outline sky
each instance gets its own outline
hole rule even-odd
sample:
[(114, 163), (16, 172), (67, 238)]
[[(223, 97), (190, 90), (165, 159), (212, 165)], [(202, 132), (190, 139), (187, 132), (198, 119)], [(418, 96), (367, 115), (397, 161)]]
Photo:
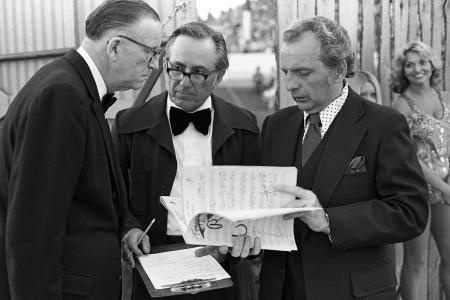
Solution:
[(230, 8), (233, 8), (240, 5), (244, 4), (246, 0), (198, 0), (196, 1), (197, 5), (198, 14), (201, 19), (206, 19), (209, 11), (216, 18), (220, 16), (221, 11), (226, 11)]

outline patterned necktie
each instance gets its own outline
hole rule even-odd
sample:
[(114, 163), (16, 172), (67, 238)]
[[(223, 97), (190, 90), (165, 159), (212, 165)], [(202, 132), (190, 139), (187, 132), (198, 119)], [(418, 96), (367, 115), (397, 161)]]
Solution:
[(321, 140), (321, 133), (320, 129), (321, 125), (320, 117), (319, 113), (318, 113), (308, 115), (309, 126), (304, 138), (302, 148), (302, 167), (303, 167), (319, 144)]
[(117, 99), (118, 98), (114, 97), (114, 93), (109, 93), (104, 95), (101, 102), (102, 104), (103, 111), (105, 112), (107, 111), (109, 107), (113, 105)]
[(179, 109), (175, 107), (171, 107), (169, 112), (171, 128), (174, 136), (178, 135), (184, 132), (187, 127), (188, 127), (190, 122), (192, 122), (195, 128), (202, 134), (207, 135), (208, 131), (211, 121), (211, 111), (209, 108), (192, 113), (188, 113), (183, 110)]

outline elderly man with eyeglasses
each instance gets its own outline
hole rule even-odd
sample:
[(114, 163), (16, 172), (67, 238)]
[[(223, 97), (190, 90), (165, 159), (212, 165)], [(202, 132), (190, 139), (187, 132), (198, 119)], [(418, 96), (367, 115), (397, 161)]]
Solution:
[(108, 125), (103, 114), (114, 100), (110, 95), (116, 91), (139, 89), (155, 66), (152, 59), (160, 45), (162, 33), (158, 14), (142, 0), (108, 0), (99, 5), (86, 19), (86, 35), (80, 47), (71, 51), (43, 67), (29, 80), (17, 95), (6, 114), (0, 139), (0, 299), (78, 299), (119, 300), (121, 296), (121, 237), (127, 227), (126, 190), (114, 152)]
[[(164, 60), (165, 73), (168, 90), (152, 98), (142, 105), (119, 112), (113, 129), (113, 139), (120, 158), (123, 175), (128, 183), (129, 207), (138, 222), (135, 227), (143, 228), (155, 217), (157, 221), (141, 244), (137, 246), (137, 239), (142, 233), (141, 229), (131, 230), (123, 239), (123, 251), (130, 264), (134, 265), (132, 253), (139, 255), (149, 252), (151, 246), (165, 245), (184, 242), (175, 220), (159, 202), (160, 196), (181, 196), (181, 166), (240, 165), (257, 165), (259, 156), (259, 130), (254, 115), (245, 109), (237, 107), (212, 94), (222, 79), (228, 67), (227, 48), (222, 35), (202, 23), (194, 22), (183, 25), (175, 30), (167, 42)], [(237, 259), (260, 253), (260, 243), (258, 238), (251, 242), (248, 237), (243, 237), (231, 248), (222, 246), (208, 249), (214, 257), (229, 269)], [(181, 297), (181, 299), (232, 299), (233, 290), (225, 289)], [(133, 299), (145, 299), (150, 298), (139, 276), (134, 276)], [(254, 241), (255, 247), (249, 247)], [(235, 279), (235, 286), (240, 283)]]

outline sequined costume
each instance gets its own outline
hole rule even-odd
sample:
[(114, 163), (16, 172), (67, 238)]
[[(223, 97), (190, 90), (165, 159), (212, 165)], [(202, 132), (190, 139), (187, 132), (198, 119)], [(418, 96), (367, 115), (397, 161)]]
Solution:
[[(408, 121), (416, 150), (418, 156), (438, 177), (447, 182), (449, 174), (449, 152), (450, 114), (449, 105), (443, 101), (439, 91), (438, 90), (439, 99), (443, 106), (443, 118), (437, 119), (421, 110), (418, 106), (414, 104), (412, 100), (403, 95), (412, 109), (412, 114), (408, 117)], [(429, 199), (431, 204), (444, 203), (443, 195), (441, 191), (428, 184), (429, 190)]]

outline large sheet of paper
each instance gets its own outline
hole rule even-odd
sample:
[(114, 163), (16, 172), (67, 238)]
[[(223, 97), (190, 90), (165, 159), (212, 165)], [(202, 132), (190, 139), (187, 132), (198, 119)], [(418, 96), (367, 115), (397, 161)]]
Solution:
[(238, 166), (215, 166), (211, 167), (184, 167), (182, 171), (182, 190), (183, 198), (162, 197), (161, 202), (173, 213), (185, 240), (188, 244), (211, 245), (233, 245), (233, 239), (240, 234), (252, 236), (252, 241), (255, 236), (260, 237), (262, 249), (289, 251), (297, 249), (293, 229), (293, 220), (286, 221), (281, 218), (284, 214), (296, 212), (313, 210), (313, 208), (285, 208), (286, 204), (293, 200), (295, 196), (275, 191), (274, 186), (279, 184), (292, 185), (296, 184), (297, 171), (295, 167), (260, 167)]
[(145, 255), (138, 257), (139, 260), (142, 266), (152, 283), (155, 289), (162, 289), (191, 280), (211, 280), (218, 281), (226, 278), (230, 278), (229, 274), (225, 271), (222, 267), (212, 256), (208, 255), (200, 257), (196, 257), (194, 252), (198, 247), (196, 248), (190, 248), (181, 250), (171, 251)]

